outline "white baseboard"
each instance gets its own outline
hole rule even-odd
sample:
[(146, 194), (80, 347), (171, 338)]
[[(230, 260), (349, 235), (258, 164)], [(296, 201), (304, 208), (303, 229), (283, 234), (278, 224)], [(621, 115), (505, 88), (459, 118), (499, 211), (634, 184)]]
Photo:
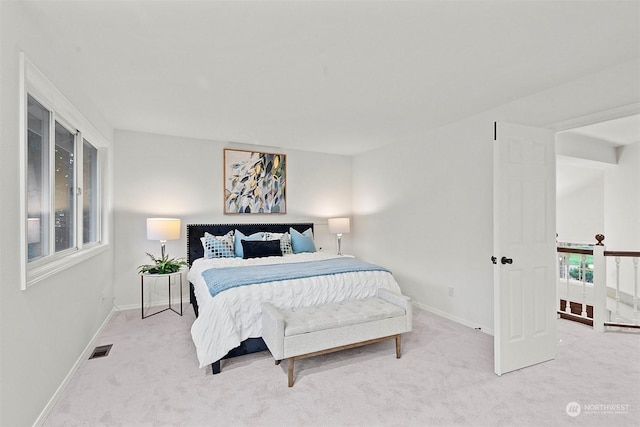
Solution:
[(35, 427), (39, 427), (43, 425), (51, 411), (60, 398), (66, 386), (78, 370), (82, 362), (88, 358), (93, 350), (97, 339), (111, 319), (116, 311), (113, 307), (112, 309), (89, 342), (66, 376), (36, 420), (33, 425)]
[(493, 329), (483, 328), (479, 325), (468, 321), (468, 320), (457, 317), (450, 314), (424, 304), (420, 303), (414, 301), (413, 304), (419, 308), (423, 309), (432, 313), (468, 327), (475, 329), (492, 336), (494, 335)]

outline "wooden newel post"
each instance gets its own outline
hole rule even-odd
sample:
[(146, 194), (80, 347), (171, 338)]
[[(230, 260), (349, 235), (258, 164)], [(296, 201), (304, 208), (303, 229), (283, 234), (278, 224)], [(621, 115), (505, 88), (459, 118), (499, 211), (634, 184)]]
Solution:
[(593, 249), (594, 268), (593, 279), (594, 292), (593, 309), (593, 329), (602, 333), (606, 330), (604, 324), (607, 320), (607, 312), (606, 299), (607, 295), (606, 284), (606, 260), (604, 253), (606, 248), (602, 242), (604, 239), (604, 235), (598, 233), (595, 237), (598, 242)]

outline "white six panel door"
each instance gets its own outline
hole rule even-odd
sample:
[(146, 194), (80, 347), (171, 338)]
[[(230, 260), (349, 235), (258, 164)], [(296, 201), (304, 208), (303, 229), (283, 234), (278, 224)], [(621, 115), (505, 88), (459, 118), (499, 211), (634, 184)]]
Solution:
[(555, 184), (555, 159), (554, 132), (547, 130), (497, 122), (494, 146), (494, 353), (495, 371), (498, 375), (555, 358), (557, 349), (556, 328), (557, 313), (556, 273)]

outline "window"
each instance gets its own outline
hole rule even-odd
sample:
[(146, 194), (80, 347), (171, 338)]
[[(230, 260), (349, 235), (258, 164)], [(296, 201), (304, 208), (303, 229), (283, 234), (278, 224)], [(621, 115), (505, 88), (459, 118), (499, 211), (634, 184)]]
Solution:
[(23, 68), (23, 103), (21, 107), (24, 135), (22, 147), (23, 161), (23, 243), (24, 264), (22, 289), (60, 270), (77, 263), (106, 249), (104, 238), (104, 220), (102, 186), (107, 144), (91, 125), (47, 79), (22, 54)]
[(27, 221), (28, 257), (29, 261), (48, 255), (48, 220), (46, 214), (49, 203), (48, 197), (49, 177), (48, 171), (49, 157), (49, 111), (30, 97), (28, 97), (28, 134), (27, 138), (28, 148), (27, 156), (28, 160), (27, 175)]
[(83, 140), (83, 191), (82, 195), (83, 229), (83, 244), (94, 243), (98, 241), (98, 186), (97, 184), (98, 150), (90, 144), (87, 140)]
[(76, 135), (56, 121), (55, 129), (54, 194), (54, 226), (55, 252), (59, 252), (71, 248), (75, 246), (75, 227), (76, 225), (75, 214), (76, 185), (74, 160), (75, 152), (75, 141)]

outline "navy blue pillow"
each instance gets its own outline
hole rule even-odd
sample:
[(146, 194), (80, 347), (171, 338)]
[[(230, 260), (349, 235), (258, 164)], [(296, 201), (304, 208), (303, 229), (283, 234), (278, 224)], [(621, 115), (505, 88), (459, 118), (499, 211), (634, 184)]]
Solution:
[(256, 241), (242, 240), (243, 254), (243, 259), (276, 256), (282, 256), (282, 252), (280, 244), (280, 240)]
[(247, 240), (253, 240), (251, 241), (263, 240), (265, 234), (262, 232), (255, 233), (248, 236), (244, 235), (243, 233), (236, 229), (235, 232), (234, 245), (235, 257), (243, 257), (242, 241)]

